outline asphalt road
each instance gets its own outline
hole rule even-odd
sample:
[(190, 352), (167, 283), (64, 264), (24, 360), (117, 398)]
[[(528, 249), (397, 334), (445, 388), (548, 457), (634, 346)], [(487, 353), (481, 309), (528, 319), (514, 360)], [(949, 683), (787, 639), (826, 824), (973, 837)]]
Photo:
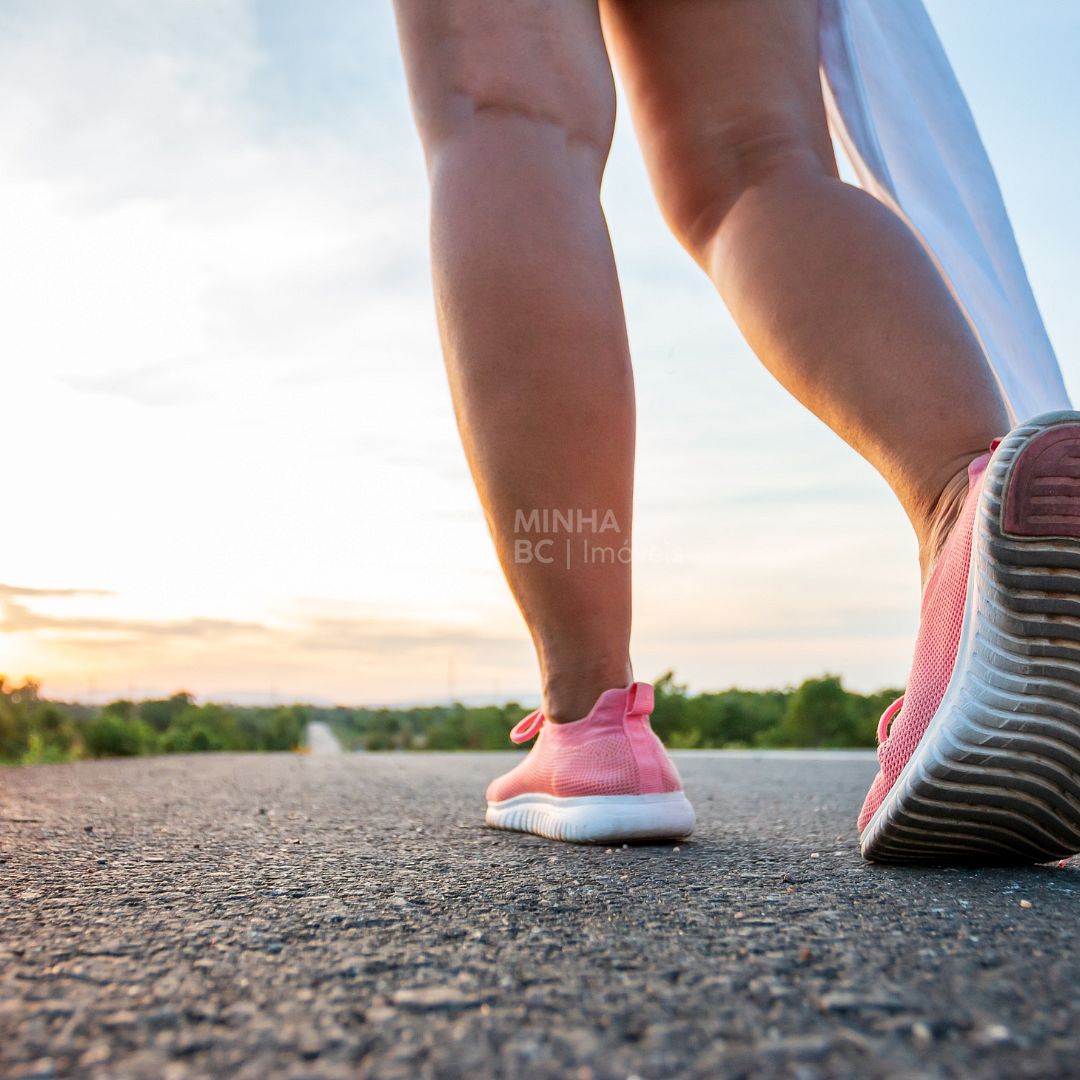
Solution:
[(341, 743), (328, 724), (321, 721), (313, 721), (308, 724), (306, 730), (306, 744), (310, 753), (315, 754), (340, 754), (343, 750)]
[(336, 756), (200, 756), (0, 770), (0, 1073), (5, 1077), (398, 1077), (647, 1078), (670, 1077), (1076, 1077), (1080, 1044), (1080, 869), (976, 870), (883, 869), (859, 861), (853, 819), (874, 767), (871, 759), (683, 755), (678, 759), (701, 823), (692, 842), (618, 849), (570, 847), (481, 827), (482, 784), (512, 755), (363, 755)]

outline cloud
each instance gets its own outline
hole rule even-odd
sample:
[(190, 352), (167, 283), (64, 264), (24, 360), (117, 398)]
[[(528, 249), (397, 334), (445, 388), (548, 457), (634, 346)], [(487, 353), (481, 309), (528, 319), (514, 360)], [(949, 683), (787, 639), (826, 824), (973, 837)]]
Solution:
[(168, 362), (96, 375), (69, 375), (63, 380), (74, 389), (119, 396), (141, 405), (154, 406), (169, 406), (204, 399), (207, 395), (205, 389), (189, 378), (185, 377), (185, 369), (194, 366), (183, 362)]
[(10, 597), (61, 597), (84, 596), (103, 596), (112, 595), (109, 591), (97, 589), (67, 588), (37, 588), (14, 586), (0, 583), (0, 600)]
[(164, 621), (120, 619), (103, 616), (60, 616), (44, 614), (15, 599), (66, 598), (92, 596), (112, 596), (109, 591), (93, 589), (28, 588), (0, 584), (0, 633), (19, 634), (34, 634), (46, 632), (67, 643), (77, 642), (81, 645), (107, 644), (115, 645), (118, 638), (132, 644), (154, 640), (185, 640), (218, 641), (239, 635), (264, 634), (269, 630), (259, 623), (206, 618)]
[[(64, 598), (113, 595), (107, 591), (94, 589), (27, 588), (0, 584), (0, 633), (39, 635), (60, 646), (115, 646), (119, 640), (129, 647), (198, 643), (207, 645), (240, 640), (281, 651), (343, 652), (375, 658), (458, 649), (489, 653), (505, 648), (519, 649), (520, 636), (485, 633), (474, 629), (362, 614), (321, 614), (317, 602), (300, 605), (280, 625), (251, 621), (201, 617), (171, 620), (116, 618), (105, 615), (47, 615), (16, 599)], [(350, 605), (326, 605), (336, 611)]]
[(389, 655), (404, 656), (412, 653), (449, 650), (488, 651), (510, 648), (517, 650), (520, 645), (520, 638), (437, 624), (426, 624), (402, 619), (313, 617), (287, 634), (300, 648), (319, 651), (338, 651), (375, 656)]

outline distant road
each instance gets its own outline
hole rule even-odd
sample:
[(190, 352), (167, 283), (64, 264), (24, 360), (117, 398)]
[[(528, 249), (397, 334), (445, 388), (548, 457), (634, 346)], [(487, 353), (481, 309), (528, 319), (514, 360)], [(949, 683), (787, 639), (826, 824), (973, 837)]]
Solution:
[(307, 745), (312, 754), (325, 754), (334, 755), (343, 753), (343, 747), (331, 728), (325, 722), (313, 721), (307, 725), (306, 739)]
[(312, 1080), (526, 1077), (530, 1080), (926, 1078), (1076, 1077), (1080, 1051), (1080, 869), (943, 870), (870, 866), (859, 858), (853, 818), (877, 765), (871, 757), (690, 754), (677, 759), (700, 822), (692, 841), (624, 849), (562, 845), (482, 827), (484, 784), (520, 757), (512, 753), (209, 754), (0, 769), (0, 1076), (14, 1078)]

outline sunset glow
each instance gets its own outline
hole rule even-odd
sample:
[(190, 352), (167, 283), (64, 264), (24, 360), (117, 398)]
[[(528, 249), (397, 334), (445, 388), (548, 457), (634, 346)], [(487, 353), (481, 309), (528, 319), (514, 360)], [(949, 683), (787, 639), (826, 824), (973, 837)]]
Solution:
[[(426, 249), (426, 189), (389, 12), (384, 6), (324, 2), (304, 21), (244, 0), (206, 6), (167, 1), (149, 18), (140, 4), (116, 0), (93, 6), (14, 4), (0, 18), (0, 300), (5, 410), (0, 432), (6, 510), (0, 572), (0, 672), (41, 678), (53, 696), (99, 699), (190, 690), (204, 697), (365, 702), (537, 696), (529, 638), (500, 576), (454, 428), (432, 311)], [(829, 670), (865, 690), (904, 681), (917, 618), (918, 586), (914, 538), (883, 482), (763, 373), (706, 281), (666, 233), (651, 197), (626, 115), (621, 117), (605, 192), (635, 355), (639, 417), (634, 659), (642, 679), (672, 668), (695, 688), (779, 685)], [(1039, 57), (1017, 44), (1009, 5), (989, 3), (974, 30), (942, 1), (928, 5), (955, 63), (999, 172), (1025, 258), (1068, 382), (1075, 386), (1080, 330), (1073, 297), (1080, 224), (1047, 208), (1070, 203), (1080, 182), (1080, 155), (1060, 145), (1058, 109), (1075, 116), (1079, 96), (1066, 43), (1044, 39), (1035, 11), (1026, 20)], [(1007, 38), (1020, 73), (1005, 87), (984, 58)], [(1054, 145), (1055, 173), (1031, 168), (1031, 153)]]

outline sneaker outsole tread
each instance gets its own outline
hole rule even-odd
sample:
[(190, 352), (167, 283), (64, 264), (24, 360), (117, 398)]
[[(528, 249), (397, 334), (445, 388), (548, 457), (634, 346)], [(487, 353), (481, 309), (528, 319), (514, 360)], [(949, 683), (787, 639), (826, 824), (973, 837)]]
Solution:
[(1080, 852), (1080, 500), (1080, 438), (1080, 413), (1067, 412), (1040, 417), (1005, 437), (987, 468), (976, 523), (964, 623), (958, 655), (948, 689), (920, 744), (862, 834), (863, 855), (882, 862), (1013, 864), (1050, 862)]
[(695, 820), (693, 808), (682, 791), (657, 794), (563, 798), (536, 793), (523, 794), (503, 801), (488, 804), (486, 822), (489, 827), (536, 834), (549, 839), (577, 843), (611, 843), (638, 840), (683, 839), (693, 831)]

